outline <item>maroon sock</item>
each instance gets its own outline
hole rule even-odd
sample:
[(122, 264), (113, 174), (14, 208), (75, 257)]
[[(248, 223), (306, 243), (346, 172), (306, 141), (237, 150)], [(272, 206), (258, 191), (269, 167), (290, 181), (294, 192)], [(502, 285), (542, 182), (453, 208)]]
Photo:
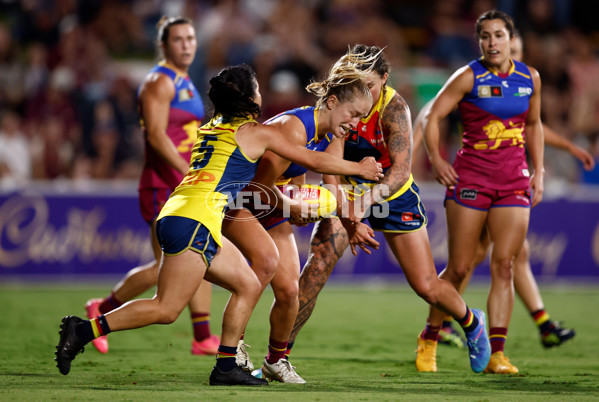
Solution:
[(427, 340), (438, 341), (439, 337), (440, 326), (432, 326), (428, 321), (426, 327), (424, 330), (420, 335), (421, 339)]
[(491, 353), (502, 352), (504, 351), (505, 342), (507, 337), (507, 328), (498, 327), (494, 327), (489, 329), (489, 338), (491, 346)]
[(110, 296), (106, 297), (102, 302), (99, 307), (99, 311), (103, 314), (105, 314), (121, 306), (123, 303), (117, 299), (114, 293), (115, 292), (111, 292)]
[(280, 359), (285, 358), (285, 353), (287, 349), (288, 341), (280, 342), (273, 339), (269, 338), (268, 352), (267, 359), (266, 359), (269, 364), (273, 364), (279, 361)]
[(210, 325), (210, 313), (192, 313), (191, 317), (195, 341), (199, 342), (205, 340), (211, 336)]

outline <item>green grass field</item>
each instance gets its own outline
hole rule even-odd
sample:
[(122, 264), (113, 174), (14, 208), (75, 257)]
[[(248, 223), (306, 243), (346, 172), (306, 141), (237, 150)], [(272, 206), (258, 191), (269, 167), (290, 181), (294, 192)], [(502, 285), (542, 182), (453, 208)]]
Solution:
[[(425, 322), (427, 307), (406, 285), (388, 285), (381, 287), (362, 287), (333, 284), (322, 293), (314, 315), (298, 338), (291, 360), (308, 383), (304, 385), (272, 383), (267, 387), (210, 387), (207, 380), (215, 358), (190, 355), (191, 327), (187, 309), (175, 324), (167, 326), (154, 326), (110, 335), (110, 352), (103, 356), (89, 344), (84, 354), (78, 355), (68, 376), (60, 375), (53, 360), (61, 316), (69, 314), (84, 315), (83, 304), (90, 297), (105, 296), (111, 285), (45, 286), (0, 285), (0, 401), (21, 400), (245, 400), (318, 400), (323, 401), (368, 400), (439, 400), (500, 401), (599, 400), (599, 292), (597, 287), (556, 288), (544, 286), (542, 290), (547, 308), (551, 315), (577, 330), (576, 338), (558, 348), (548, 350), (541, 348), (537, 330), (522, 305), (516, 302), (505, 351), (521, 373), (513, 376), (475, 374), (470, 370), (466, 350), (439, 345), (438, 354), (439, 373), (417, 373), (414, 364), (416, 337)], [(266, 292), (252, 317), (246, 336), (254, 363), (258, 364), (265, 354), (268, 337), (268, 311), (273, 295)], [(221, 313), (229, 293), (215, 288), (212, 315), (212, 331), (219, 334)], [(465, 294), (468, 305), (485, 308), (486, 287), (474, 286)]]

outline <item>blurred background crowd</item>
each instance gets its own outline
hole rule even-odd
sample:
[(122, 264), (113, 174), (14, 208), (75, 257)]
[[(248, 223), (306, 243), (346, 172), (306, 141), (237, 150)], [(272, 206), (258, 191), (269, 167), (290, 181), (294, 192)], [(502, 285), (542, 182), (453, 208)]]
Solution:
[[(143, 141), (136, 108), (136, 89), (142, 79), (157, 60), (155, 26), (162, 15), (180, 15), (194, 20), (198, 39), (198, 52), (189, 74), (203, 96), (209, 79), (224, 66), (246, 62), (256, 70), (263, 97), (263, 119), (295, 106), (312, 105), (314, 101), (304, 89), (311, 79), (322, 77), (334, 61), (355, 43), (383, 46), (392, 67), (390, 82), (410, 104), (413, 118), (455, 69), (480, 56), (473, 28), (478, 14), (495, 7), (512, 15), (524, 41), (524, 62), (538, 69), (543, 80), (542, 117), (546, 124), (599, 158), (599, 24), (589, 2), (582, 0), (300, 0), (0, 0), (0, 179), (4, 185), (21, 184), (34, 180), (138, 179), (143, 161)], [(546, 180), (599, 184), (599, 172), (584, 172), (579, 162), (565, 152), (546, 149)], [(444, 153), (452, 156), (459, 146), (459, 123), (448, 119), (444, 140)], [(434, 178), (424, 154), (415, 156), (414, 167), (422, 181)]]

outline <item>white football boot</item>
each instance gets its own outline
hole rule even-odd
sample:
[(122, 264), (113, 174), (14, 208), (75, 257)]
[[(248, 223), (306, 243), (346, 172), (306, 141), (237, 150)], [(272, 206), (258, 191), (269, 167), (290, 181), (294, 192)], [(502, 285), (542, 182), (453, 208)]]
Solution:
[(303, 384), (307, 382), (295, 372), (295, 367), (293, 367), (287, 359), (281, 359), (277, 362), (273, 364), (269, 364), (265, 357), (262, 368), (262, 372), (263, 378), (268, 379), (271, 381), (278, 381), (284, 383), (288, 383)]
[(243, 340), (240, 340), (238, 344), (236, 358), (236, 364), (240, 367), (245, 371), (250, 373), (254, 370), (254, 366), (249, 356), (247, 349), (251, 348), (251, 345), (245, 344)]

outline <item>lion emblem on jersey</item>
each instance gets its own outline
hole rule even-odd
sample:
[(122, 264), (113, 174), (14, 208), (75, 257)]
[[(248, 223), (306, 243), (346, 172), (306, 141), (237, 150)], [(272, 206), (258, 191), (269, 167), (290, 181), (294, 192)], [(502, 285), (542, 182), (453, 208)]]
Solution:
[(517, 146), (522, 147), (524, 143), (524, 139), (522, 134), (524, 130), (524, 126), (513, 124), (510, 120), (509, 124), (509, 128), (506, 128), (503, 122), (498, 120), (490, 120), (483, 128), (489, 140), (485, 141), (480, 141), (473, 147), (478, 150), (497, 149), (501, 145), (502, 141), (511, 141), (510, 146)]

